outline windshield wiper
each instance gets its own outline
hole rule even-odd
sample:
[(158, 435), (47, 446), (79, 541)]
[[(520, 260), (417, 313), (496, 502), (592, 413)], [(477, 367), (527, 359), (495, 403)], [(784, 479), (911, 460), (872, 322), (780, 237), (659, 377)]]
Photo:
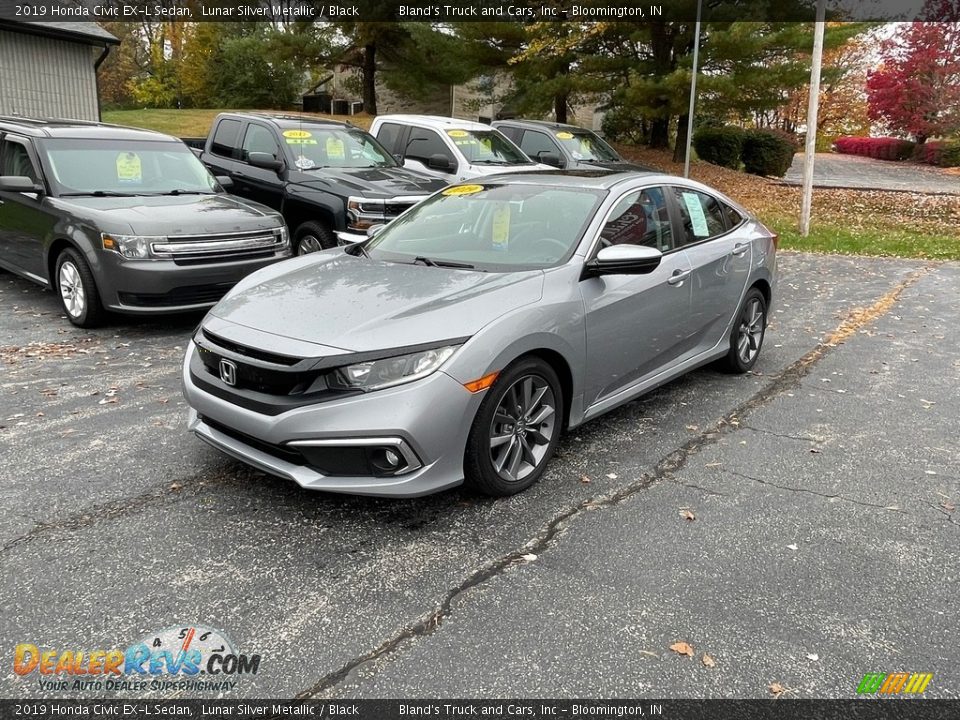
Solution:
[(414, 259), (412, 264), (422, 264), (431, 267), (439, 267), (459, 269), (474, 269), (474, 265), (467, 263), (463, 263), (454, 261), (438, 260), (422, 256), (418, 256)]
[(156, 194), (163, 195), (170, 195), (174, 196), (185, 195), (211, 195), (216, 193), (209, 191), (190, 190), (182, 189), (174, 189), (169, 191)]
[(62, 193), (60, 197), (129, 197), (141, 195), (137, 193), (127, 193), (103, 190), (94, 190), (96, 191), (68, 193)]
[(478, 159), (473, 161), (472, 160), (473, 164), (478, 164), (501, 165), (507, 165), (512, 164), (510, 161), (504, 160)]

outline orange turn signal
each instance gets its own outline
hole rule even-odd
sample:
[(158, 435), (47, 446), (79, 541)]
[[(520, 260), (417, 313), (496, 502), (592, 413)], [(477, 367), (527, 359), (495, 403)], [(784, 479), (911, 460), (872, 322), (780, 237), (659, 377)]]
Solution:
[(464, 387), (471, 393), (477, 393), (490, 387), (498, 377), (499, 371), (496, 371), (484, 376), (477, 380), (466, 383), (464, 383)]

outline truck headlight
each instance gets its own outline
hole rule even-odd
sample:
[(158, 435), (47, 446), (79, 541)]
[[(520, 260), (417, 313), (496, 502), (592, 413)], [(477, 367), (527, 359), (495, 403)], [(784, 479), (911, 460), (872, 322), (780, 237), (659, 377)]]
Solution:
[(381, 199), (373, 199), (358, 197), (349, 197), (347, 204), (347, 228), (353, 230), (364, 231), (373, 225), (384, 223), (386, 219), (385, 212), (385, 201)]
[(328, 386), (338, 389), (357, 389), (368, 391), (381, 389), (420, 379), (431, 374), (441, 367), (454, 353), (461, 346), (451, 345), (408, 354), (345, 366), (332, 371), (327, 377)]
[(151, 244), (161, 242), (165, 242), (168, 238), (161, 236), (121, 235), (110, 233), (101, 233), (102, 247), (107, 250), (112, 250), (129, 259), (144, 259), (152, 257)]

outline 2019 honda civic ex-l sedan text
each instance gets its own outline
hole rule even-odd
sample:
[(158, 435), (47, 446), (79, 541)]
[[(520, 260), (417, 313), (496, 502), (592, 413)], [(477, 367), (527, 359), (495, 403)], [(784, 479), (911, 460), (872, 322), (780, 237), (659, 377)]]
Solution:
[(526, 489), (542, 475), (564, 428), (579, 425), (697, 366), (719, 360), (732, 371), (746, 372), (758, 360), (775, 285), (777, 237), (734, 202), (703, 185), (667, 175), (560, 171), (496, 176), (442, 190), (361, 243), (293, 259), (256, 272), (240, 282), (205, 318), (190, 344), (182, 374), (192, 430), (207, 443), (258, 468), (314, 489), (372, 495), (415, 496), (467, 482), (487, 494), (506, 495)]

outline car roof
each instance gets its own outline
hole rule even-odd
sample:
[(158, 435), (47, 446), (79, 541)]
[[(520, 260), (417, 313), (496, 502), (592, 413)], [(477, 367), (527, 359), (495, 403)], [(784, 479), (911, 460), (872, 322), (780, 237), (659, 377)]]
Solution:
[(326, 125), (335, 127), (357, 129), (356, 126), (347, 121), (340, 121), (325, 117), (308, 114), (256, 112), (231, 112), (227, 113), (221, 113), (219, 117), (225, 117), (252, 120), (254, 119), (270, 123), (282, 128), (298, 127), (305, 124), (314, 125)]
[(411, 124), (416, 124), (440, 130), (453, 129), (459, 129), (477, 131), (488, 131), (493, 128), (489, 125), (474, 121), (442, 116), (414, 114), (394, 114), (378, 116), (377, 121), (384, 122), (390, 121)]
[(510, 119), (498, 120), (493, 123), (494, 127), (502, 125), (508, 125), (520, 127), (525, 127), (533, 129), (546, 129), (576, 131), (594, 133), (591, 129), (571, 124), (554, 122), (552, 121), (523, 119), (518, 118), (516, 119)]
[(514, 184), (548, 185), (578, 188), (608, 190), (630, 180), (639, 179), (648, 179), (653, 182), (670, 183), (684, 179), (658, 172), (632, 171), (611, 172), (604, 170), (539, 170), (519, 173), (503, 173), (470, 180), (458, 184), (464, 184), (492, 182)]
[(49, 138), (100, 139), (156, 141), (180, 141), (175, 137), (154, 131), (117, 125), (70, 119), (48, 118), (31, 118), (16, 116), (0, 116), (0, 131), (11, 132), (30, 137)]

